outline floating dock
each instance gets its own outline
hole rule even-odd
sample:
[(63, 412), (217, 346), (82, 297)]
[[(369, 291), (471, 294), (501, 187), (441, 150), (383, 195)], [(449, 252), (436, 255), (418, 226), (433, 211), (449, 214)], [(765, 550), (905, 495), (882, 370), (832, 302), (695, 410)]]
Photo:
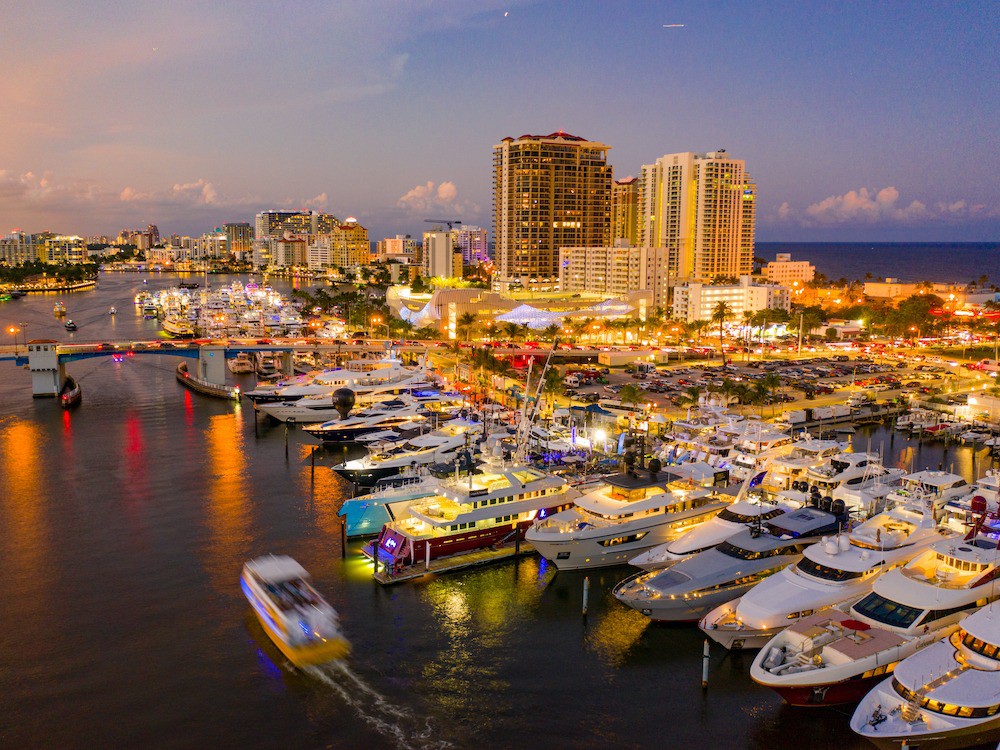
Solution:
[(373, 578), (382, 585), (391, 585), (415, 580), (429, 574), (443, 574), (508, 560), (536, 553), (534, 549), (529, 543), (522, 540), (519, 546), (510, 544), (498, 549), (487, 549), (464, 553), (451, 557), (444, 557), (431, 560), (428, 568), (422, 560), (393, 572), (386, 569), (385, 565), (381, 563), (378, 572), (373, 573)]

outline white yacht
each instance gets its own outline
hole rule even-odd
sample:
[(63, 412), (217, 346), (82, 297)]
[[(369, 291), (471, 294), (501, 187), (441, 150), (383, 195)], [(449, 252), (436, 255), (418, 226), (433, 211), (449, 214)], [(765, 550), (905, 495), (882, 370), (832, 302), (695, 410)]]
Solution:
[(833, 533), (847, 518), (842, 504), (836, 513), (810, 507), (800, 509), (774, 517), (766, 523), (745, 530), (716, 546), (701, 552), (666, 569), (639, 573), (618, 584), (612, 593), (623, 603), (655, 621), (689, 622), (698, 620), (714, 607), (740, 596), (763, 580), (799, 560), (808, 546), (825, 535)]
[(728, 467), (733, 478), (741, 481), (757, 473), (759, 467), (769, 460), (789, 453), (793, 446), (793, 438), (786, 432), (775, 429), (774, 425), (757, 422), (748, 424), (743, 436), (730, 453)]
[(751, 526), (767, 522), (785, 513), (797, 510), (802, 504), (772, 501), (763, 493), (738, 500), (708, 520), (683, 534), (675, 540), (657, 546), (629, 560), (629, 564), (646, 571), (663, 569), (705, 550), (714, 547)]
[(803, 479), (809, 470), (818, 468), (830, 462), (833, 457), (843, 454), (848, 445), (835, 440), (821, 440), (808, 437), (794, 443), (787, 454), (775, 456), (769, 465), (769, 471), (764, 484), (770, 490), (777, 491), (790, 489), (793, 483)]
[(876, 581), (871, 592), (852, 605), (823, 609), (797, 621), (771, 639), (759, 652), (751, 667), (751, 679), (773, 689), (792, 705), (823, 705), (856, 701), (906, 657), (955, 631), (963, 618), (999, 595), (992, 583), (998, 572), (997, 540), (979, 535), (967, 540), (952, 538), (939, 541), (902, 567), (891, 570)]
[(699, 626), (715, 641), (730, 649), (759, 648), (790, 624), (821, 609), (856, 600), (870, 591), (875, 581), (886, 572), (904, 564), (945, 535), (955, 535), (936, 527), (933, 507), (910, 503), (897, 505), (864, 522), (849, 532), (841, 532), (809, 547), (800, 561), (756, 586), (739, 599), (721, 605), (703, 618)]
[(686, 480), (676, 471), (662, 471), (658, 460), (652, 459), (648, 468), (640, 468), (605, 477), (596, 489), (577, 499), (574, 507), (539, 521), (528, 531), (525, 537), (542, 556), (554, 562), (560, 570), (592, 568), (625, 563), (639, 553), (675, 538), (696, 525), (706, 521), (732, 502), (734, 498)]
[(900, 661), (893, 674), (870, 691), (855, 710), (850, 725), (854, 731), (884, 750), (894, 750), (902, 746), (925, 749), (962, 748), (997, 742), (1000, 737), (1000, 610), (990, 605), (968, 616), (955, 633)]
[(431, 384), (425, 367), (405, 367), (399, 359), (390, 358), (351, 361), (341, 368), (334, 368), (315, 373), (310, 377), (273, 385), (260, 386), (243, 394), (256, 404), (272, 402), (290, 402), (307, 397), (324, 397), (341, 388), (349, 388), (359, 397), (371, 390), (390, 391), (394, 388), (426, 388)]
[(887, 494), (885, 502), (930, 502), (938, 509), (942, 509), (946, 503), (953, 499), (966, 495), (968, 491), (968, 482), (957, 474), (941, 471), (924, 470), (904, 476), (901, 487)]
[(254, 372), (255, 366), (253, 361), (247, 352), (238, 352), (234, 357), (227, 360), (227, 366), (231, 373), (236, 374), (248, 374)]
[(385, 430), (404, 430), (416, 428), (427, 419), (415, 402), (396, 399), (375, 404), (344, 419), (336, 419), (318, 424), (303, 426), (304, 431), (326, 443), (344, 443), (355, 442), (359, 437), (372, 433)]
[(344, 521), (347, 538), (370, 536), (380, 533), (384, 524), (407, 517), (409, 504), (416, 500), (434, 496), (439, 488), (439, 477), (418, 469), (377, 481), (371, 492), (345, 500), (338, 512)]
[(380, 479), (398, 474), (407, 468), (441, 462), (449, 463), (467, 451), (470, 455), (476, 451), (476, 444), (483, 435), (484, 423), (465, 419), (455, 419), (432, 431), (393, 442), (380, 444), (363, 458), (350, 460), (334, 466), (333, 470), (348, 480), (362, 486), (370, 486)]
[(945, 503), (945, 510), (950, 514), (973, 513), (972, 502), (977, 497), (984, 501), (987, 511), (995, 515), (1000, 511), (1000, 471), (989, 469), (984, 476), (976, 480), (966, 488), (966, 493), (950, 499)]

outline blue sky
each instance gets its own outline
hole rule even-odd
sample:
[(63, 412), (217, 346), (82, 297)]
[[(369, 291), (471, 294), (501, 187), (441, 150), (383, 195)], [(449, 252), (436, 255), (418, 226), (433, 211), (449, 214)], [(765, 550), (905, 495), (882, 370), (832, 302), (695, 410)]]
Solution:
[(609, 144), (616, 177), (625, 177), (667, 152), (724, 149), (745, 161), (760, 190), (758, 240), (1000, 240), (999, 101), (1000, 4), (993, 2), (472, 2), (456, 0), (265, 3), (135, 2), (93, 7), (63, 0), (8, 6), (0, 32), (0, 92), (6, 113), (0, 120), (0, 228), (111, 234), (155, 221), (163, 232), (199, 233), (225, 221), (248, 220), (262, 208), (310, 207), (359, 218), (375, 239), (398, 232), (421, 233), (423, 218), (456, 218), (490, 227), (491, 147), (505, 136), (563, 130)]

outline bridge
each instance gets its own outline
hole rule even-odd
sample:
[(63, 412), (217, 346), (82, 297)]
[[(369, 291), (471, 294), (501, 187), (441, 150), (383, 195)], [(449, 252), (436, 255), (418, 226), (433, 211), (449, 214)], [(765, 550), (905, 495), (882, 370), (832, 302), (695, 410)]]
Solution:
[[(255, 340), (241, 339), (220, 341), (202, 340), (166, 340), (127, 341), (80, 344), (66, 344), (50, 340), (33, 340), (21, 345), (0, 347), (0, 362), (11, 362), (18, 366), (27, 366), (32, 378), (33, 397), (53, 397), (59, 394), (67, 378), (66, 363), (95, 358), (160, 355), (198, 360), (192, 376), (209, 383), (222, 386), (226, 383), (226, 360), (234, 358), (239, 354), (261, 352), (281, 356), (281, 371), (288, 376), (294, 374), (293, 359), (295, 353), (360, 354), (380, 354), (390, 349), (397, 353), (423, 355), (436, 353), (446, 356), (454, 350), (442, 342), (406, 342), (402, 344), (388, 340), (371, 340), (364, 343), (333, 343), (320, 339)], [(546, 356), (548, 348), (486, 345), (487, 349), (497, 356)], [(561, 348), (553, 352), (553, 357), (565, 360), (594, 360), (604, 351), (594, 347), (575, 347), (571, 349)], [(655, 350), (615, 351), (632, 359), (651, 355)]]

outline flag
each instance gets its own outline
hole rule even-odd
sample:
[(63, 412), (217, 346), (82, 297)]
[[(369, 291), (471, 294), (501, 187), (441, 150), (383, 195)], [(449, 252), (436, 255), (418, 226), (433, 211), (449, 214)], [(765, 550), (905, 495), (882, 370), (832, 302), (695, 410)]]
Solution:
[(768, 472), (765, 471), (761, 472), (752, 478), (748, 488), (752, 489), (760, 485)]

